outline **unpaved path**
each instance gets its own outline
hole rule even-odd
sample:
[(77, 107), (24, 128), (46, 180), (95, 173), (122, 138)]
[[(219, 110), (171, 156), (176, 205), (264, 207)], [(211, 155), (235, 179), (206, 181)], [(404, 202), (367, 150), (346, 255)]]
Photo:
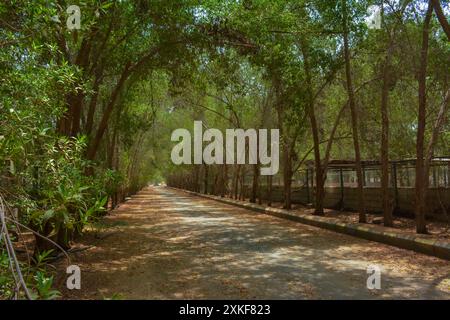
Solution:
[[(418, 298), (450, 298), (450, 262), (405, 250), (280, 219), (193, 196), (164, 187), (152, 187), (144, 190), (109, 215), (105, 220), (106, 228), (99, 234), (104, 239), (97, 239), (92, 232), (82, 239), (83, 245), (95, 245), (91, 249), (75, 254), (73, 263), (80, 265), (82, 273), (82, 289), (69, 291), (63, 288), (64, 279), (60, 277), (58, 281), (65, 298), (98, 299), (116, 297), (131, 299), (317, 299)], [(367, 290), (367, 265), (378, 265), (382, 267), (381, 290)]]

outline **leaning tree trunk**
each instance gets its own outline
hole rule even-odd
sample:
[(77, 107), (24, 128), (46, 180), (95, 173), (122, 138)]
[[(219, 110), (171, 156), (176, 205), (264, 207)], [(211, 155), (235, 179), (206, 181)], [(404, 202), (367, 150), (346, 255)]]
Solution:
[(442, 8), (439, 0), (431, 0), (430, 3), (434, 8), (434, 10), (441, 25), (443, 30), (444, 31), (446, 35), (448, 40), (450, 41), (450, 26), (448, 22), (444, 12)]
[(88, 160), (94, 160), (104, 134), (108, 126), (109, 121), (114, 109), (115, 105), (124, 86), (126, 81), (130, 75), (130, 63), (127, 63), (116, 85), (113, 90), (108, 103), (102, 116), (96, 133), (92, 138), (89, 143), (88, 148), (86, 154)]

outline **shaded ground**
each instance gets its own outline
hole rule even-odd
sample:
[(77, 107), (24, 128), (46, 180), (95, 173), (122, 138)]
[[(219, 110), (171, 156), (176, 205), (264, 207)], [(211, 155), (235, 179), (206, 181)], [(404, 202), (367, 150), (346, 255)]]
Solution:
[[(429, 233), (427, 238), (439, 240), (450, 240), (450, 222), (440, 221), (427, 217), (427, 228)], [(397, 215), (393, 215), (393, 228), (397, 231), (407, 233), (416, 234), (416, 224), (414, 218), (401, 217)], [(324, 217), (337, 218), (346, 223), (358, 223), (359, 219), (359, 212), (342, 211), (331, 209), (324, 209)], [(307, 208), (305, 205), (297, 204), (292, 204), (292, 208), (291, 212), (303, 214), (313, 214), (314, 210), (313, 208)], [(368, 223), (372, 223), (375, 218), (382, 219), (382, 214), (367, 213), (366, 216)], [(284, 203), (278, 202), (272, 202), (271, 206), (275, 208), (283, 208)], [(261, 205), (267, 205), (267, 201), (262, 201)], [(244, 201), (249, 201), (249, 198), (245, 198)], [(448, 218), (448, 216), (445, 212), (444, 217)], [(382, 220), (377, 224), (382, 225)]]
[[(249, 211), (162, 187), (147, 188), (109, 215), (104, 221), (105, 227), (99, 234), (92, 232), (82, 239), (83, 245), (94, 245), (89, 249), (75, 254), (73, 263), (78, 264), (82, 271), (82, 289), (70, 291), (64, 288), (65, 282), (62, 271), (58, 280), (60, 288), (66, 298), (101, 299), (119, 295), (123, 298), (134, 299), (323, 299), (348, 298), (352, 299), (381, 298), (450, 298), (450, 262), (401, 249), (344, 235)], [(381, 290), (370, 290), (366, 289), (367, 265), (379, 265), (382, 269)]]

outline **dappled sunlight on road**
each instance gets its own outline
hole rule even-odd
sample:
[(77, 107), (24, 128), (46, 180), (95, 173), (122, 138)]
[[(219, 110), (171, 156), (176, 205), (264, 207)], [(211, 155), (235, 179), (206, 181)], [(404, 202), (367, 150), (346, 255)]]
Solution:
[[(144, 190), (114, 211), (105, 220), (105, 232), (113, 232), (104, 240), (96, 240), (88, 235), (83, 241), (96, 244), (88, 253), (79, 253), (75, 259), (83, 271), (82, 289), (78, 292), (66, 292), (70, 298), (100, 298), (118, 293), (126, 298), (137, 299), (261, 299), (356, 298), (449, 298), (448, 286), (442, 285), (449, 277), (450, 263), (440, 259), (344, 235), (257, 213), (161, 187)], [(379, 264), (382, 268), (382, 290), (371, 291), (366, 288), (367, 273), (366, 269), (369, 264)]]

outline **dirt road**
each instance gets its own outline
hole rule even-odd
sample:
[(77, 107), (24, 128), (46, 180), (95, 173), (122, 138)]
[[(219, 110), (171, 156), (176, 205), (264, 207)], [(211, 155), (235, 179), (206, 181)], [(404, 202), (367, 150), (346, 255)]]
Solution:
[[(358, 299), (385, 298), (450, 298), (450, 262), (416, 253), (252, 212), (163, 187), (152, 187), (144, 190), (109, 215), (105, 220), (105, 227), (96, 237), (93, 231), (83, 238), (82, 244), (94, 247), (74, 255), (74, 263), (79, 265), (82, 273), (80, 290), (68, 290), (64, 288), (65, 280), (59, 276), (60, 288), (66, 298), (97, 299), (116, 297), (131, 299)], [(367, 290), (368, 265), (378, 265), (382, 268), (380, 290)]]

